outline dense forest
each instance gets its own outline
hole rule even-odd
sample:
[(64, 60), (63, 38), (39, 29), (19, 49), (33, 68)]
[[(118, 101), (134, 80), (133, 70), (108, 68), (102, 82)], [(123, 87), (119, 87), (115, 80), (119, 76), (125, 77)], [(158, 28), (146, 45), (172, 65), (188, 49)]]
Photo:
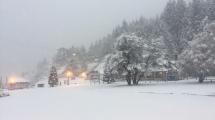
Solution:
[(215, 0), (194, 0), (190, 2), (187, 2), (183, 0), (170, 0), (165, 7), (161, 15), (151, 18), (140, 17), (140, 18), (131, 22), (123, 21), (121, 25), (117, 26), (111, 33), (91, 44), (89, 48), (81, 47), (59, 48), (53, 58), (52, 64), (58, 68), (71, 66), (77, 69), (87, 69), (88, 64), (96, 61), (98, 62), (107, 57), (105, 68), (105, 72), (109, 71), (109, 73), (114, 72), (120, 74), (135, 74), (131, 79), (135, 79), (136, 72), (144, 70), (146, 71), (156, 65), (163, 66), (173, 61), (179, 70), (184, 74), (191, 76), (198, 76), (201, 83), (207, 75), (214, 74), (213, 71), (215, 63), (215, 47), (214, 49), (215, 44), (214, 40), (215, 36)]

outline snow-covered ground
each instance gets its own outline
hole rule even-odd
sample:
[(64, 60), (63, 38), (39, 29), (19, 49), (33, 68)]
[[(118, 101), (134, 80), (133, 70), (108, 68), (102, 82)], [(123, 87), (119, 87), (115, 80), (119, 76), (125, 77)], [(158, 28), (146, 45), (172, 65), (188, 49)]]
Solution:
[(124, 83), (118, 83), (110, 85), (77, 85), (67, 87), (49, 88), (44, 88), (30, 89), (11, 91), (9, 97), (0, 98), (0, 120), (215, 120), (215, 82), (211, 83), (207, 82), (202, 84), (198, 84), (197, 81), (189, 80), (190, 81), (168, 82), (161, 82), (143, 83), (139, 86), (128, 86)]

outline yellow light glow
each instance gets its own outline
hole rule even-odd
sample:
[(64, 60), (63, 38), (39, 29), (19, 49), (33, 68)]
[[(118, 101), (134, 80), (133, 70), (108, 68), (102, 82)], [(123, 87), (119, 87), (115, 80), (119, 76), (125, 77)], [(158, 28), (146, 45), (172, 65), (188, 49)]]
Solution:
[(67, 78), (68, 76), (69, 78), (73, 76), (73, 73), (71, 71), (67, 71), (66, 74)]
[(85, 72), (83, 72), (78, 76), (82, 79), (87, 79), (87, 73)]
[(15, 77), (11, 77), (10, 79), (9, 77), (9, 82), (7, 83), (11, 84), (15, 84), (17, 80), (16, 79)]

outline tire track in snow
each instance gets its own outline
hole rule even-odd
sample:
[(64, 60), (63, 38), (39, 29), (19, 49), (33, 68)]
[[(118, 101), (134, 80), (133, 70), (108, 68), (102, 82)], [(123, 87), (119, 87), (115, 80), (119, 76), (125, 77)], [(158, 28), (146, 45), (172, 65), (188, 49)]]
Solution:
[(151, 94), (155, 94), (168, 95), (182, 95), (195, 96), (202, 96), (211, 97), (215, 97), (215, 94), (205, 94), (207, 95), (202, 94), (190, 93), (182, 92), (184, 93), (180, 93), (166, 92), (137, 92), (140, 93)]

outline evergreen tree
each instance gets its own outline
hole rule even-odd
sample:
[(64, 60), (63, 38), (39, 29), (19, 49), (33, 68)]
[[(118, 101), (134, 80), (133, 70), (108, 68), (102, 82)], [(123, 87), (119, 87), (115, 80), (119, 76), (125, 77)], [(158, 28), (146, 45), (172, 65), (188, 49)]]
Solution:
[(56, 68), (53, 66), (52, 65), (50, 72), (49, 79), (48, 84), (49, 82), (50, 87), (53, 87), (58, 85), (58, 77)]
[(215, 20), (215, 11), (214, 13), (215, 9), (215, 0), (207, 0), (206, 6), (207, 4), (206, 9), (207, 7), (207, 15), (210, 21), (211, 21)]
[(68, 54), (68, 49), (64, 48), (59, 48), (61, 49), (58, 49), (56, 54), (53, 59), (53, 64), (57, 66), (55, 67), (61, 67), (68, 64), (69, 62), (69, 58), (68, 60), (69, 56), (68, 58), (69, 54), (68, 56), (69, 52)]
[(187, 25), (188, 25), (188, 20), (186, 15), (187, 9), (187, 5), (185, 1), (184, 0), (180, 0), (174, 1), (176, 0), (171, 0), (167, 3), (166, 7), (163, 12), (161, 18), (163, 25), (162, 23), (163, 34), (165, 38), (167, 46), (169, 47), (169, 54), (172, 55), (172, 58), (177, 60), (177, 56), (180, 55), (180, 54), (186, 46), (187, 43), (185, 39), (186, 34), (185, 30)]
[(199, 34), (198, 33), (203, 31), (201, 24), (203, 19), (205, 18), (207, 14), (206, 11), (207, 7), (204, 1), (202, 0), (193, 0), (189, 5), (189, 12), (188, 10), (189, 14), (188, 13), (189, 21), (189, 25), (190, 31), (189, 29), (190, 39), (189, 38), (190, 42), (193, 38), (195, 34)]

